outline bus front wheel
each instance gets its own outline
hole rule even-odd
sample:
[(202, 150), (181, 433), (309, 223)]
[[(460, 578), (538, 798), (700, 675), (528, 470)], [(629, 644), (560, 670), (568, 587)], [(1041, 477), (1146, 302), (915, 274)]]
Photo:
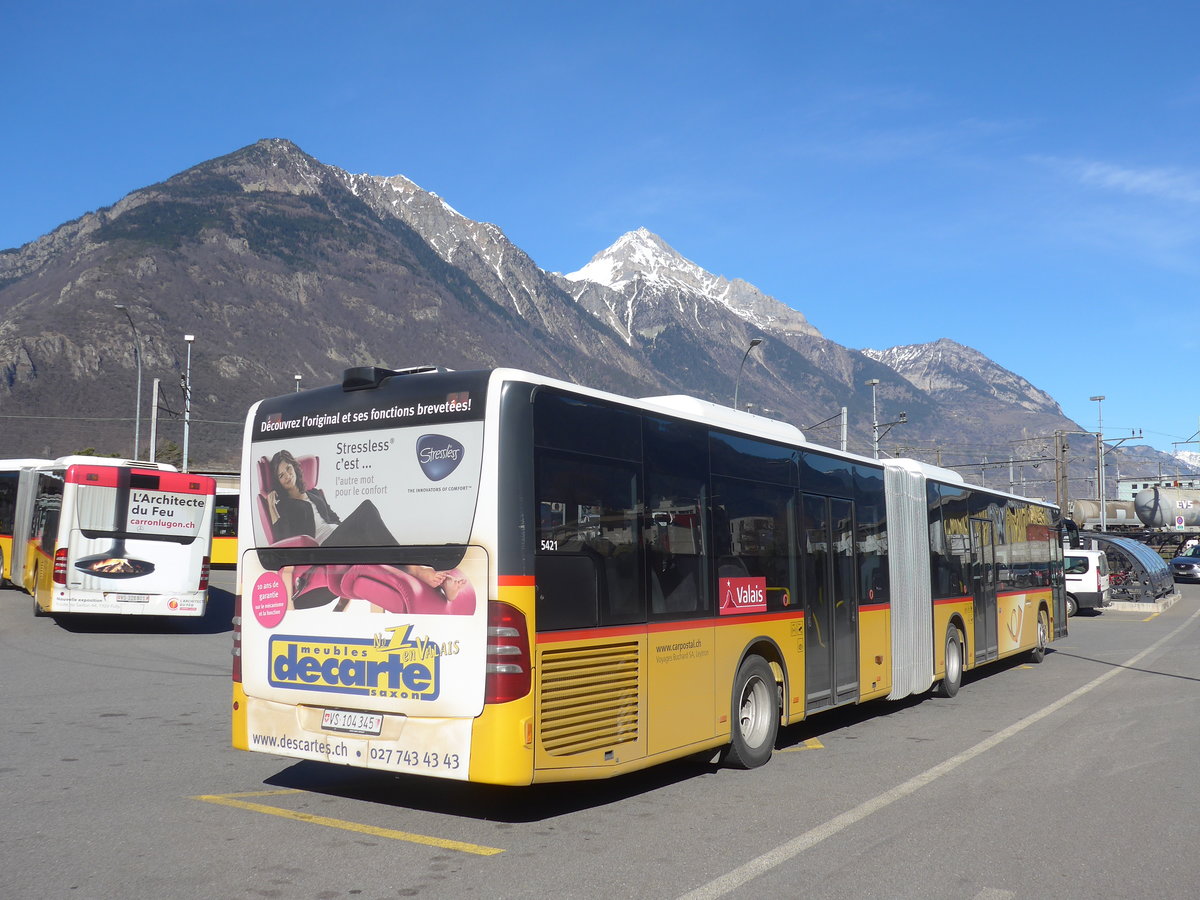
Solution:
[(959, 631), (954, 624), (950, 624), (947, 629), (945, 651), (945, 675), (938, 687), (939, 696), (950, 698), (956, 696), (961, 685), (963, 673), (963, 654)]
[(731, 715), (731, 742), (723, 759), (727, 765), (748, 769), (763, 765), (770, 759), (779, 728), (780, 718), (777, 684), (771, 668), (763, 658), (751, 655), (745, 659), (738, 670), (732, 694)]

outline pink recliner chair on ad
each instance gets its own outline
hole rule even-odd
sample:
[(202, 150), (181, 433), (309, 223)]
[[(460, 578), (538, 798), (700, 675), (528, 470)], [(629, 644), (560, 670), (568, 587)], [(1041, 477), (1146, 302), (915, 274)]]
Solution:
[(342, 596), (366, 600), (380, 609), (395, 613), (456, 615), (471, 615), (475, 610), (476, 600), (474, 588), (457, 569), (446, 572), (447, 580), (441, 588), (433, 588), (407, 572), (395, 567), (375, 565), (355, 565), (341, 575), (338, 587)]

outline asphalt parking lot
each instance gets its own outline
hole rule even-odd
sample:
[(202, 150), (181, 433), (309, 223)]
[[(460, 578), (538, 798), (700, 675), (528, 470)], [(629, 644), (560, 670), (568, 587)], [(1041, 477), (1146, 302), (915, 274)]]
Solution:
[(1165, 609), (1116, 610), (1075, 618), (1040, 666), (1014, 660), (969, 673), (957, 699), (923, 697), (827, 712), (782, 732), (771, 763), (750, 772), (723, 769), (691, 759), (613, 781), (498, 789), (380, 774), (233, 750), (229, 743), (231, 598), (218, 574), (208, 617), (190, 621), (34, 619), (26, 594), (0, 590), (0, 676), (5, 686), (6, 727), (0, 729), (0, 775), (8, 813), (0, 824), (1, 895), (16, 897), (649, 897), (1148, 897), (1189, 896), (1200, 875), (1192, 825), (1200, 796), (1193, 773), (1200, 720), (1200, 586), (1181, 586), (1179, 601)]

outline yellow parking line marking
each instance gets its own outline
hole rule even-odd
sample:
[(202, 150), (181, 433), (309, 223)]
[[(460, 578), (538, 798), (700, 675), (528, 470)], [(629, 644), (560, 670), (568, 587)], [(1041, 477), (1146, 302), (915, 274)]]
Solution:
[(1157, 617), (1161, 613), (1156, 612), (1141, 621), (1148, 622)]
[(823, 745), (817, 738), (810, 738), (805, 740), (801, 746), (785, 748), (778, 752), (799, 752), (808, 749), (824, 749)]
[(206, 800), (211, 796), (216, 797), (233, 798), (260, 797), (284, 795), (304, 793), (298, 789), (277, 789), (275, 790), (269, 790), (242, 792), (231, 793), (222, 795), (204, 795), (192, 799), (201, 799)]
[(283, 809), (240, 799), (241, 797), (268, 796), (303, 792), (296, 790), (279, 790), (219, 795), (198, 795), (191, 799), (264, 813), (303, 822), (386, 838), (485, 856), (503, 853), (503, 849), (490, 847), (362, 824)]

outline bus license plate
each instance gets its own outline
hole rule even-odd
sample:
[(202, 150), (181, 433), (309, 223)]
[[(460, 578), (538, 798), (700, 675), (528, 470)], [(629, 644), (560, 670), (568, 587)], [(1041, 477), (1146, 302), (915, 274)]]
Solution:
[(322, 728), (326, 730), (378, 736), (381, 732), (384, 717), (380, 714), (371, 714), (352, 711), (328, 709), (323, 712)]
[(129, 603), (149, 603), (151, 598), (150, 594), (132, 594), (107, 592), (104, 595), (106, 601), (111, 601)]

